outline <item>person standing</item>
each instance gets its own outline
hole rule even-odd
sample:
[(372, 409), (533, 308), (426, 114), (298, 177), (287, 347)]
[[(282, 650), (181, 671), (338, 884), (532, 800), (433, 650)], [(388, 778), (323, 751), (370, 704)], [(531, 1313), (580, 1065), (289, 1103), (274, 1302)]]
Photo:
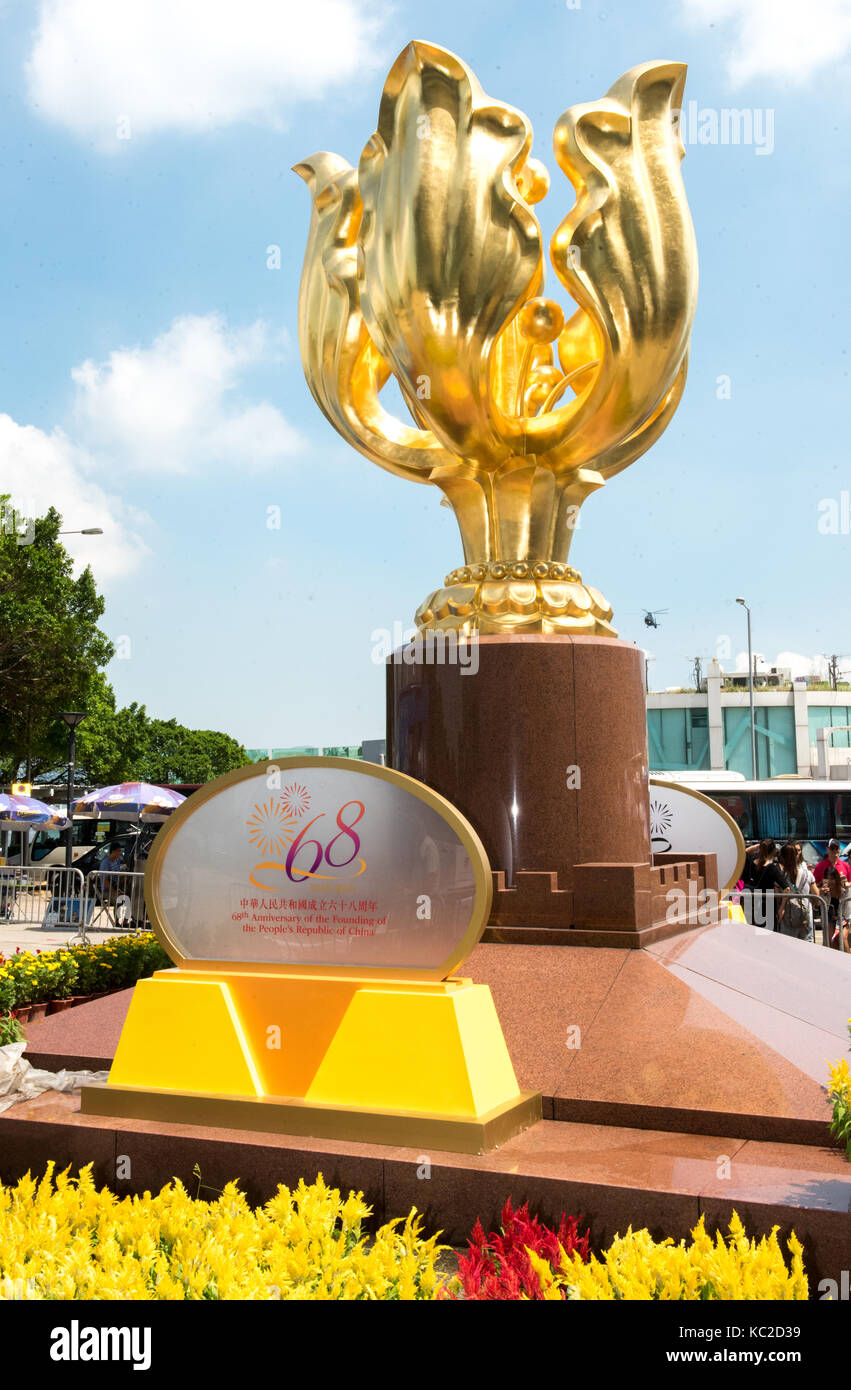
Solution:
[(851, 884), (846, 877), (842, 875), (837, 867), (833, 867), (824, 874), (820, 887), (821, 892), (827, 900), (829, 928), (833, 931), (830, 942), (831, 948), (848, 951), (851, 947)]
[[(777, 863), (777, 846), (773, 839), (767, 838), (760, 842), (753, 873), (753, 886), (748, 895), (746, 891), (744, 907), (746, 915), (752, 924), (771, 930), (778, 930), (777, 898), (789, 892), (793, 884)], [(747, 898), (750, 898), (750, 915), (748, 915)]]
[(736, 886), (736, 895), (733, 900), (741, 907), (746, 921), (752, 923), (753, 913), (753, 890), (757, 871), (757, 865), (759, 854), (759, 844), (754, 844), (747, 847), (741, 877)]
[[(781, 904), (779, 912), (780, 933), (808, 941), (814, 941), (813, 912), (811, 904), (800, 897), (789, 895)], [(807, 894), (813, 892), (814, 880), (812, 872), (804, 861), (801, 846), (790, 842), (781, 848), (779, 858), (781, 868), (793, 886), (792, 892), (796, 895)]]
[(849, 882), (851, 882), (851, 867), (848, 862), (840, 857), (841, 846), (837, 839), (831, 838), (828, 844), (827, 855), (815, 866), (814, 873), (815, 883), (820, 886), (824, 877), (830, 870), (835, 869)]
[(758, 862), (760, 847), (759, 843), (747, 847), (745, 855), (745, 860), (742, 872), (742, 882), (745, 889), (749, 889), (753, 888), (758, 870)]
[(101, 858), (98, 868), (98, 884), (101, 896), (101, 900), (111, 904), (115, 902), (119, 892), (120, 874), (123, 867), (123, 850), (120, 843), (116, 842), (111, 844), (106, 854)]

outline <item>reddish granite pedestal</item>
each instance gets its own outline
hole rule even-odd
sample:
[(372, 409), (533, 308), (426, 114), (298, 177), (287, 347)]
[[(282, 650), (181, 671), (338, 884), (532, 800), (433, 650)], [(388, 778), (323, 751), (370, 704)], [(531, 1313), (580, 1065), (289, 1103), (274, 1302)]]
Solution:
[[(477, 947), (464, 972), (491, 987), (521, 1086), (544, 1092), (544, 1120), (488, 1156), (432, 1152), (429, 1181), (424, 1181), (421, 1150), (80, 1114), (79, 1096), (48, 1093), (0, 1114), (0, 1181), (13, 1182), (29, 1169), (38, 1176), (51, 1158), (61, 1167), (93, 1162), (95, 1179), (122, 1194), (157, 1189), (176, 1174), (194, 1193), (199, 1164), (208, 1197), (236, 1177), (252, 1202), (267, 1201), (279, 1182), (311, 1181), (320, 1170), (330, 1184), (364, 1191), (378, 1221), (405, 1214), (414, 1203), (444, 1239), (463, 1241), (478, 1216), (492, 1230), (506, 1199), (530, 1202), (546, 1221), (557, 1221), (560, 1212), (584, 1213), (597, 1249), (627, 1228), (647, 1225), (655, 1237), (685, 1238), (703, 1212), (709, 1229), (727, 1225), (735, 1208), (751, 1235), (794, 1229), (803, 1242), (813, 1297), (823, 1277), (839, 1283), (851, 1246), (851, 1166), (829, 1140), (825, 1060), (845, 1054), (851, 958), (805, 943), (731, 922), (681, 936), (644, 950), (495, 945)], [(30, 1027), (27, 1057), (45, 1067), (109, 1065), (130, 996), (129, 990)]]
[[(740, 923), (728, 922), (685, 932), (640, 949), (480, 944), (463, 967), (463, 974), (490, 987), (521, 1090), (541, 1091), (545, 1119), (741, 1137), (749, 1140), (820, 1146), (828, 1142), (827, 1062), (846, 1055), (848, 1004), (851, 993), (851, 956)], [(36, 1067), (104, 1069), (110, 1067), (132, 993), (129, 989), (28, 1027), (27, 1057)]]
[(605, 638), (538, 635), (480, 637), (457, 661), (458, 650), (424, 642), (398, 651), (387, 663), (387, 735), (389, 764), (441, 792), (469, 819), (481, 837), (495, 874), (491, 924), (496, 928), (557, 928), (580, 932), (575, 944), (646, 945), (647, 934), (665, 923), (669, 889), (694, 879), (696, 891), (718, 887), (713, 856), (696, 856), (687, 864), (652, 867), (650, 846), (647, 741), (642, 656), (631, 644)]

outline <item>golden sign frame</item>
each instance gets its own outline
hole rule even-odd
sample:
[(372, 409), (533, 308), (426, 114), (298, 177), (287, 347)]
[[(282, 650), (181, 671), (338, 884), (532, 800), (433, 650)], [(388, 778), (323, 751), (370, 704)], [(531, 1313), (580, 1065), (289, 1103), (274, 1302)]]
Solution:
[[(160, 943), (178, 967), (214, 973), (230, 972), (380, 981), (404, 981), (408, 983), (438, 984), (450, 978), (477, 946), (490, 916), (493, 890), (492, 871), (483, 845), (475, 830), (450, 801), (415, 779), (393, 769), (355, 759), (306, 755), (255, 762), (217, 777), (189, 797), (171, 816), (155, 838), (145, 871), (144, 891), (149, 920)], [(348, 967), (318, 964), (303, 965), (261, 961), (205, 960), (185, 956), (169, 930), (166, 914), (162, 908), (160, 888), (163, 863), (172, 841), (197, 810), (229, 787), (262, 774), (263, 767), (283, 772), (315, 767), (343, 769), (396, 785), (430, 807), (448, 824), (463, 844), (473, 868), (474, 897), (469, 926), (449, 957), (438, 968), (404, 967)]]
[[(679, 783), (656, 778), (650, 773), (648, 780), (650, 790), (655, 786), (671, 790), (679, 791), (691, 796), (707, 805), (724, 820), (732, 831), (737, 842), (737, 863), (733, 878), (725, 885), (719, 885), (719, 892), (723, 894), (732, 892), (741, 877), (746, 857), (746, 844), (740, 828), (727, 811), (706, 794)], [(734, 791), (736, 784), (731, 784), (731, 795)]]

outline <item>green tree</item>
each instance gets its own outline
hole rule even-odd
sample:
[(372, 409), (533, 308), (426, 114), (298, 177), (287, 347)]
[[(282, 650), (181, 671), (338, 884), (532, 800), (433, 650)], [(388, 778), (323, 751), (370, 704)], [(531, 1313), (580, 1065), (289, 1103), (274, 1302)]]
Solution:
[(77, 763), (90, 785), (107, 785), (125, 781), (144, 781), (156, 784), (187, 782), (205, 782), (248, 762), (247, 750), (223, 732), (191, 730), (174, 720), (150, 719), (144, 706), (134, 703), (125, 708), (116, 708), (115, 694), (102, 672), (94, 682), (90, 693), (87, 719), (79, 726), (77, 744)]
[(143, 704), (117, 708), (114, 692), (102, 669), (114, 655), (113, 645), (97, 625), (105, 606), (88, 567), (74, 580), (72, 559), (58, 538), (63, 518), (52, 508), (23, 534), (16, 533), (8, 497), (0, 493), (0, 782), (17, 780), (23, 768), (29, 781), (61, 769), (67, 756), (67, 728), (60, 716), (64, 709), (83, 709), (87, 716), (77, 729), (77, 767), (91, 786), (134, 780), (154, 782), (204, 782), (249, 761), (244, 747), (222, 732), (187, 729), (173, 720), (150, 719)]
[(0, 562), (0, 776), (6, 782), (17, 779), (23, 767), (29, 780), (63, 765), (67, 748), (67, 728), (59, 716), (64, 709), (86, 709), (101, 669), (115, 653), (109, 638), (97, 627), (105, 607), (88, 566), (75, 580), (72, 559), (58, 538), (63, 519), (54, 508), (33, 521), (30, 534), (20, 536), (8, 522), (11, 514), (8, 495), (0, 495)]
[(87, 781), (94, 786), (109, 785), (128, 780), (151, 780), (139, 771), (147, 767), (150, 736), (150, 723), (144, 706), (132, 702), (127, 708), (117, 709), (114, 692), (104, 674), (99, 671), (92, 683), (86, 704), (87, 718), (77, 729), (77, 763), (84, 771)]
[(77, 745), (78, 763), (90, 785), (107, 785), (124, 781), (144, 781), (156, 784), (187, 782), (205, 782), (248, 762), (247, 750), (223, 732), (191, 730), (174, 720), (150, 719), (144, 706), (134, 703), (125, 708), (117, 708), (113, 690), (104, 676), (100, 673), (90, 692), (87, 719), (79, 726)]
[(150, 721), (145, 780), (157, 783), (170, 782), (205, 782), (245, 764), (249, 761), (245, 748), (230, 736), (217, 731), (188, 729), (173, 719), (167, 721), (155, 719)]

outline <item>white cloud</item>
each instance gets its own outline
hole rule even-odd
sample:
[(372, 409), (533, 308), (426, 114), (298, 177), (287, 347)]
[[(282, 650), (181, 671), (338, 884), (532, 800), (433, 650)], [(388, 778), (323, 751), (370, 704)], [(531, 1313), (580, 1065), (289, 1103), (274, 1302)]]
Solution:
[(26, 68), (30, 101), (43, 115), (102, 146), (119, 141), (119, 122), (127, 120), (131, 137), (167, 130), (201, 132), (242, 120), (279, 126), (287, 110), (299, 101), (324, 96), (341, 83), (359, 82), (374, 64), (373, 45), (380, 27), (378, 0), (221, 0), (41, 0), (38, 26)]
[[(139, 532), (146, 519), (96, 482), (93, 459), (59, 429), (47, 434), (36, 427), (19, 425), (6, 414), (0, 414), (0, 461), (2, 465), (2, 490), (11, 495), (16, 520), (44, 514), (51, 505), (63, 516), (63, 528), (73, 531), (100, 526), (105, 534), (93, 537), (70, 535), (61, 537), (64, 545), (75, 560), (77, 570), (90, 563), (99, 580), (107, 580), (134, 573), (149, 551)], [(18, 528), (26, 540), (23, 522)]]
[(727, 59), (729, 77), (736, 86), (763, 75), (803, 83), (827, 65), (843, 60), (851, 51), (851, 10), (847, 0), (793, 0), (681, 0), (683, 18), (695, 27), (728, 24), (733, 33)]
[(276, 407), (266, 402), (246, 403), (237, 390), (245, 370), (279, 359), (280, 353), (261, 320), (244, 329), (231, 329), (219, 314), (179, 317), (150, 347), (118, 348), (101, 364), (86, 360), (70, 373), (77, 388), (73, 409), (74, 433), (91, 450), (120, 468), (133, 467), (152, 472), (187, 473), (221, 464), (252, 469), (277, 462), (301, 448), (301, 438)]
[(152, 474), (187, 474), (220, 466), (243, 470), (276, 464), (302, 446), (300, 437), (275, 406), (266, 401), (244, 402), (238, 391), (245, 371), (281, 359), (280, 347), (261, 320), (241, 330), (230, 327), (218, 314), (180, 317), (149, 346), (118, 349), (101, 364), (88, 359), (70, 372), (76, 389), (67, 427), (47, 432), (0, 414), (0, 477), (3, 493), (11, 493), (15, 513), (26, 518), (41, 515), (52, 505), (61, 513), (67, 531), (100, 526), (105, 534), (99, 537), (67, 536), (62, 540), (80, 568), (89, 562), (100, 582), (135, 573), (150, 551), (141, 534), (150, 518), (126, 505), (115, 492), (115, 482), (133, 469)]
[[(774, 657), (768, 657), (761, 653), (755, 653), (757, 660), (756, 670), (760, 675), (772, 667), (791, 670), (792, 678), (803, 677), (824, 681), (828, 680), (827, 658), (822, 654), (817, 654), (812, 657), (789, 651), (782, 651)], [(748, 652), (744, 651), (736, 654), (736, 672), (748, 672)]]

